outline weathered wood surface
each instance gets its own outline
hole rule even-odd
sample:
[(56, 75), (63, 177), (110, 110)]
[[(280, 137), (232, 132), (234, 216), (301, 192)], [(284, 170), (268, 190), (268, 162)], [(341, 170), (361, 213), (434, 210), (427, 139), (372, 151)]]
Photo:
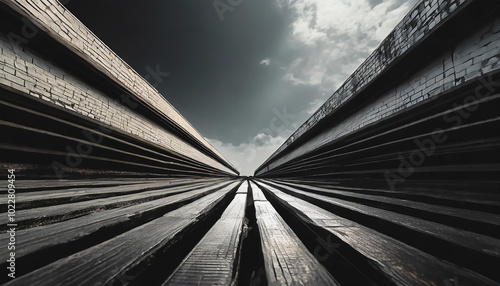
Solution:
[[(330, 180), (358, 179), (359, 183), (372, 179), (384, 180), (386, 173), (398, 174), (401, 169), (399, 166), (402, 160), (411, 161), (418, 157), (421, 162), (410, 167), (415, 175), (397, 184), (383, 184), (383, 188), (400, 189), (407, 185), (418, 184), (421, 179), (434, 179), (436, 184), (441, 180), (457, 180), (465, 183), (478, 182), (490, 182), (489, 190), (497, 190), (500, 185), (497, 174), (500, 166), (494, 156), (498, 156), (500, 139), (498, 131), (500, 124), (497, 111), (493, 107), (500, 103), (498, 92), (492, 90), (492, 95), (478, 98), (473, 96), (483, 79), (463, 87), (460, 92), (456, 91), (444, 94), (438, 99), (426, 102), (408, 112), (402, 112), (348, 135), (336, 136), (329, 132), (342, 132), (342, 125), (349, 123), (349, 119), (336, 125), (332, 123), (313, 138), (304, 139), (303, 143), (292, 147), (261, 167), (257, 174), (264, 177), (283, 178), (295, 177), (312, 179), (316, 178)], [(472, 106), (477, 109), (473, 115), (464, 117), (460, 124), (450, 124), (448, 118), (467, 113)], [(428, 150), (422, 143), (433, 141)], [(438, 132), (443, 135), (443, 139), (434, 140)], [(426, 151), (425, 155), (414, 155)], [(332, 142), (323, 145), (327, 140)], [(469, 190), (475, 187), (470, 185)]]
[(339, 208), (355, 212), (359, 214), (386, 221), (398, 226), (401, 226), (416, 232), (432, 236), (445, 241), (468, 248), (473, 249), (487, 256), (494, 256), (497, 260), (500, 256), (500, 240), (466, 231), (461, 230), (444, 225), (420, 219), (414, 217), (361, 204), (335, 198), (328, 197), (298, 190), (291, 187), (286, 187), (287, 191), (301, 198), (310, 198), (325, 202), (332, 206), (333, 212)]
[(66, 189), (74, 187), (89, 186), (112, 186), (132, 184), (139, 184), (148, 182), (161, 181), (166, 180), (164, 179), (125, 178), (121, 178), (113, 179), (112, 178), (105, 180), (90, 180), (86, 179), (76, 180), (70, 180), (66, 179), (56, 180), (51, 179), (49, 180), (20, 180), (16, 185), (17, 190), (38, 191), (47, 189), (52, 190), (58, 188), (62, 188)]
[[(439, 259), (434, 256), (366, 226), (319, 207), (307, 201), (279, 190), (267, 183), (259, 181), (259, 185), (266, 190), (290, 212), (294, 214), (306, 223), (323, 229), (340, 240), (341, 246), (336, 246), (339, 252), (344, 245), (351, 247), (368, 259), (375, 268), (385, 274), (395, 285), (449, 285), (453, 279), (457, 279), (466, 285), (497, 285), (499, 284), (473, 271), (461, 267), (449, 262)], [(464, 243), (473, 247), (486, 242), (486, 247), (493, 249), (499, 245), (490, 245), (493, 240), (489, 238), (482, 240), (477, 240), (474, 233), (470, 237), (462, 235), (468, 242), (457, 241), (438, 230), (437, 231), (443, 238), (452, 240), (456, 243)], [(391, 219), (399, 223), (405, 224), (413, 218), (399, 216), (394, 213), (385, 213), (389, 216), (384, 219)], [(420, 231), (430, 235), (436, 235), (425, 228), (430, 224), (424, 221), (418, 221), (418, 224), (411, 226), (417, 228), (422, 224)], [(374, 215), (384, 213), (382, 210), (371, 209)], [(346, 207), (355, 207), (348, 202), (341, 202), (346, 203)], [(478, 244), (470, 245), (470, 241), (474, 241)], [(363, 212), (363, 208), (359, 208), (358, 211)], [(438, 225), (446, 229), (445, 225)], [(480, 252), (484, 249), (475, 249)], [(314, 194), (307, 194), (308, 197)]]
[(264, 194), (256, 184), (252, 181), (250, 181), (250, 184), (252, 191), (253, 198), (254, 202), (257, 201), (267, 201), (267, 199)]
[[(16, 280), (0, 280), (8, 285), (111, 285), (119, 284), (208, 285), (246, 285), (241, 276), (262, 281), (263, 276), (269, 285), (449, 285), (457, 281), (464, 285), (499, 285), (494, 271), (500, 245), (494, 235), (487, 235), (464, 226), (450, 227), (451, 221), (478, 223), (478, 229), (495, 227), (499, 224), (494, 213), (426, 203), (397, 197), (393, 191), (343, 187), (317, 181), (315, 185), (297, 180), (264, 180), (250, 181), (214, 179), (170, 180), (145, 180), (140, 183), (108, 186), (94, 180), (88, 184), (82, 182), (66, 182), (59, 187), (37, 191), (35, 186), (19, 192), (36, 205), (37, 193), (53, 192), (51, 198), (56, 204), (19, 210), (16, 214), (20, 226), (16, 232), (16, 259), (20, 269)], [(252, 261), (261, 273), (241, 274), (250, 270), (243, 262), (250, 253), (259, 254)], [(0, 242), (9, 240), (9, 233), (0, 233)], [(8, 257), (8, 250), (0, 247), (0, 256)], [(173, 261), (163, 270), (160, 266), (167, 260)], [(245, 242), (252, 231), (256, 240)], [(71, 195), (75, 196), (77, 202), (72, 202)]]
[(168, 212), (162, 216), (94, 246), (59, 260), (20, 277), (5, 285), (89, 285), (111, 283), (136, 265), (175, 241), (188, 228), (192, 227), (231, 191), (233, 190), (237, 183), (235, 182), (229, 186), (205, 196), (178, 209)]
[(339, 285), (331, 275), (307, 249), (297, 236), (265, 198), (260, 189), (255, 184), (251, 184), (254, 197), (254, 201), (258, 227), (260, 232), (266, 272), (267, 278), (269, 285)]
[[(112, 197), (119, 198), (131, 194), (129, 195), (139, 194), (144, 192), (164, 189), (179, 186), (184, 186), (195, 183), (195, 181), (179, 181), (177, 182), (168, 181), (164, 182), (159, 182), (136, 184), (126, 185), (122, 186), (85, 188), (75, 188), (51, 190), (28, 192), (18, 192), (18, 196), (16, 202), (17, 210), (32, 209), (46, 207), (53, 207), (53, 206), (86, 201), (103, 198), (108, 198), (108, 202), (112, 201)], [(2, 204), (0, 207), (6, 208), (6, 204)], [(215, 183), (217, 181), (211, 181)]]
[[(145, 222), (144, 219), (150, 217), (150, 219), (160, 217), (164, 212), (187, 203), (194, 201), (223, 187), (228, 188), (234, 187), (234, 183), (230, 185), (226, 182), (212, 185), (202, 188), (195, 187), (190, 190), (183, 193), (163, 198), (136, 204), (130, 206), (98, 210), (87, 215), (79, 216), (59, 222), (17, 231), (18, 239), (18, 243), (24, 245), (16, 253), (17, 259), (51, 247), (53, 248), (64, 244), (73, 243), (88, 237), (99, 231), (115, 228), (121, 225), (126, 225), (130, 228)], [(0, 241), (8, 241), (8, 233), (2, 233), (0, 236)], [(0, 249), (0, 255), (8, 255), (9, 250), (5, 249)], [(35, 209), (33, 213), (38, 213)], [(60, 211), (64, 211), (64, 207)], [(53, 233), (57, 233), (56, 237)]]
[(460, 208), (436, 205), (395, 198), (388, 197), (381, 195), (369, 195), (348, 191), (339, 190), (334, 187), (326, 188), (298, 184), (285, 182), (281, 182), (282, 185), (290, 186), (303, 191), (359, 203), (384, 209), (419, 217), (423, 219), (445, 224), (453, 224), (454, 227), (478, 232), (499, 238), (500, 236), (500, 215)]
[[(138, 166), (161, 175), (166, 171), (173, 174), (184, 175), (199, 175), (203, 176), (209, 173), (215, 175), (220, 174), (217, 168), (199, 161), (204, 156), (217, 165), (221, 163), (206, 156), (166, 130), (156, 129), (159, 133), (169, 134), (174, 142), (191, 150), (193, 156), (182, 155), (172, 150), (165, 150), (158, 152), (157, 148), (151, 145), (149, 141), (134, 137), (123, 140), (123, 133), (118, 129), (111, 135), (105, 135), (96, 128), (88, 127), (88, 122), (80, 125), (38, 112), (30, 110), (41, 108), (40, 106), (32, 106), (28, 109), (6, 103), (0, 100), (0, 105), (7, 109), (4, 119), (8, 119), (8, 113), (14, 113), (19, 116), (12, 120), (0, 120), (0, 128), (3, 132), (15, 134), (15, 138), (4, 140), (0, 145), (0, 149), (7, 154), (21, 154), (32, 157), (34, 163), (43, 157), (47, 159), (47, 156), (58, 162), (64, 162), (67, 154), (61, 147), (67, 145), (73, 146), (83, 144), (92, 148), (91, 154), (86, 155), (83, 164), (90, 163), (95, 167), (105, 163), (111, 170), (124, 167), (128, 170), (136, 171)], [(105, 138), (102, 145), (92, 142), (78, 131), (83, 130), (100, 138)], [(39, 144), (30, 144), (25, 140), (20, 140), (16, 138), (30, 138)], [(31, 118), (30, 122), (26, 122), (25, 117)], [(224, 166), (222, 172), (229, 170)], [(130, 118), (137, 118), (129, 114)], [(223, 173), (227, 175), (234, 173)], [(48, 145), (47, 142), (54, 142)], [(50, 165), (51, 161), (45, 164)], [(74, 118), (75, 122), (79, 120)]]
[[(422, 180), (422, 186), (417, 186), (401, 188), (395, 191), (371, 187), (350, 187), (342, 184), (343, 180), (335, 180), (335, 182), (328, 180), (304, 180), (290, 179), (282, 180), (276, 179), (275, 182), (282, 182), (288, 184), (293, 183), (296, 185), (316, 186), (334, 189), (349, 191), (357, 193), (370, 194), (396, 198), (415, 201), (445, 205), (459, 205), (465, 209), (471, 209), (471, 206), (481, 206), (477, 209), (489, 209), (496, 213), (500, 213), (500, 194), (495, 191), (482, 192), (481, 190), (487, 189), (489, 182), (470, 182), (466, 186), (462, 181), (458, 184), (454, 181), (428, 181)], [(464, 187), (469, 190), (463, 190), (459, 187)], [(478, 191), (470, 191), (470, 189), (477, 189)]]
[(236, 257), (241, 246), (242, 234), (247, 196), (248, 183), (244, 182), (239, 188), (235, 197), (217, 222), (207, 233), (203, 238), (188, 255), (174, 272), (162, 285), (231, 285), (236, 277), (239, 257)]
[[(132, 192), (128, 192), (121, 187), (115, 187), (116, 191), (110, 190), (109, 195), (105, 193), (104, 196), (98, 196), (94, 199), (91, 195), (82, 202), (80, 197), (64, 204), (54, 204), (51, 206), (45, 206), (29, 208), (23, 208), (16, 212), (20, 228), (27, 228), (33, 225), (38, 225), (66, 220), (83, 215), (115, 208), (128, 206), (158, 199), (187, 191), (210, 186), (220, 186), (224, 184), (197, 182), (199, 183), (185, 184), (176, 187), (174, 186), (166, 188), (163, 186), (159, 189), (147, 191), (150, 188), (134, 188)], [(1, 219), (2, 223), (7, 223), (7, 217)], [(42, 205), (49, 205), (48, 202)], [(71, 201), (77, 201), (72, 203)]]

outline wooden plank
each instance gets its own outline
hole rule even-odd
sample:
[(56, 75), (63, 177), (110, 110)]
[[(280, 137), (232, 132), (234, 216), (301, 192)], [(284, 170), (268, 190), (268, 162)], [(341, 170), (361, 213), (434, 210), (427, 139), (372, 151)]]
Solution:
[[(402, 151), (411, 151), (414, 146), (414, 140), (425, 138), (431, 138), (433, 133), (429, 129), (427, 133), (419, 134), (410, 133), (411, 136), (406, 136), (402, 138), (391, 138), (386, 141), (375, 143), (356, 149), (352, 149), (341, 151), (337, 149), (331, 149), (313, 156), (308, 156), (300, 160), (281, 167), (273, 174), (289, 174), (293, 172), (297, 174), (305, 172), (319, 174), (324, 174), (333, 170), (339, 170), (343, 174), (349, 174), (348, 170), (361, 170), (375, 172), (382, 167), (384, 171), (395, 162), (399, 161), (398, 157)], [(467, 138), (471, 141), (440, 145), (438, 149), (433, 153), (433, 157), (438, 158), (443, 155), (452, 154), (460, 155), (464, 153), (482, 150), (482, 152), (488, 150), (495, 151), (498, 145), (498, 139), (489, 139), (488, 137), (498, 135), (495, 131), (500, 122), (498, 118), (467, 124), (463, 124), (458, 128), (452, 127), (443, 131), (450, 137), (461, 138), (460, 134), (473, 134), (472, 131), (481, 128), (488, 131), (490, 133), (482, 132), (480, 138)], [(428, 168), (427, 170), (443, 171), (440, 168)], [(470, 161), (462, 168), (469, 168)], [(455, 168), (459, 165), (451, 165), (446, 168), (452, 167)], [(485, 126), (477, 126), (483, 124)], [(482, 167), (478, 164), (478, 168)]]
[(7, 285), (99, 285), (109, 283), (118, 278), (126, 271), (165, 247), (174, 241), (174, 238), (194, 226), (201, 217), (208, 212), (218, 203), (234, 188), (236, 183), (230, 184), (230, 186), (205, 196), (194, 202), (166, 214), (158, 218), (99, 244), (52, 263), (27, 274), (10, 281)]
[[(432, 180), (421, 180), (427, 183), (423, 186), (405, 187), (395, 191), (376, 188), (354, 187), (346, 186), (338, 181), (316, 180), (306, 180), (302, 179), (298, 180), (291, 180), (287, 179), (286, 181), (280, 180), (275, 180), (277, 181), (290, 182), (298, 184), (303, 184), (319, 186), (327, 188), (331, 187), (349, 191), (370, 193), (383, 195), (386, 196), (392, 196), (400, 194), (415, 194), (420, 196), (424, 196), (444, 198), (452, 200), (463, 200), (469, 198), (471, 201), (479, 203), (487, 204), (491, 202), (491, 198), (500, 199), (500, 195), (492, 192), (470, 191), (470, 187), (465, 190), (459, 189), (460, 185), (456, 185), (456, 181)], [(482, 189), (487, 187), (485, 182), (473, 182), (470, 184), (474, 184)], [(443, 188), (442, 185), (447, 186), (447, 188)], [(497, 201), (495, 205), (500, 205)]]
[(435, 216), (437, 222), (439, 219), (437, 215), (449, 216), (456, 220), (465, 221), (465, 220), (487, 224), (491, 227), (496, 227), (500, 226), (500, 215), (491, 214), (483, 212), (457, 208), (436, 205), (388, 197), (362, 194), (348, 191), (344, 191), (331, 188), (324, 188), (301, 184), (297, 184), (285, 182), (281, 182), (281, 184), (322, 195), (332, 196), (337, 198), (356, 201), (357, 198), (364, 203), (362, 204), (367, 204), (367, 202), (382, 203), (384, 207), (391, 208), (391, 206), (402, 208), (424, 212)]
[[(16, 243), (23, 246), (16, 250), (16, 258), (18, 259), (41, 250), (82, 239), (91, 235), (96, 232), (105, 228), (110, 228), (121, 224), (130, 223), (135, 219), (144, 216), (148, 213), (161, 213), (157, 216), (163, 215), (160, 210), (172, 208), (170, 206), (185, 202), (189, 202), (211, 193), (220, 188), (226, 191), (235, 187), (237, 182), (229, 183), (227, 182), (171, 196), (131, 206), (95, 212), (84, 216), (57, 223), (16, 231)], [(0, 233), (0, 241), (9, 241), (8, 233)], [(8, 256), (9, 252), (7, 248), (0, 248), (0, 255)]]
[[(353, 179), (347, 180), (347, 183), (341, 179), (337, 179), (334, 181), (321, 180), (291, 179), (282, 180), (278, 179), (271, 179), (267, 181), (274, 181), (278, 183), (288, 183), (292, 182), (300, 185), (304, 184), (328, 188), (333, 188), (358, 193), (397, 198), (428, 203), (438, 202), (442, 205), (451, 205), (455, 206), (459, 205), (463, 208), (474, 206), (476, 210), (489, 209), (496, 209), (498, 214), (500, 207), (500, 195), (490, 192), (480, 192), (480, 190), (486, 189), (491, 186), (489, 181), (483, 182), (474, 181), (465, 186), (467, 189), (476, 188), (479, 190), (475, 192), (466, 191), (459, 188), (464, 186), (465, 182), (461, 181), (457, 186), (456, 181), (450, 182), (451, 181), (419, 180), (421, 186), (403, 187), (396, 191), (386, 190), (375, 187), (351, 187)], [(376, 181), (371, 181), (367, 180), (368, 184), (377, 185)], [(384, 179), (383, 184), (387, 184)]]
[[(151, 173), (153, 170), (153, 174), (160, 175), (167, 173), (173, 175), (205, 176), (208, 174), (212, 175), (227, 176), (236, 174), (227, 172), (219, 173), (215, 169), (213, 173), (206, 170), (208, 169), (191, 170), (185, 169), (179, 169), (179, 164), (164, 164), (156, 165), (140, 163), (135, 161), (125, 160), (113, 158), (109, 158), (105, 156), (86, 155), (85, 157), (86, 161), (92, 161), (92, 165), (101, 164), (112, 164), (121, 168), (132, 169), (139, 169), (147, 173)], [(24, 156), (35, 156), (42, 155), (45, 157), (50, 157), (56, 160), (63, 160), (67, 154), (66, 152), (50, 150), (45, 148), (32, 147), (0, 142), (0, 150), (3, 152), (7, 152), (17, 154), (21, 154)], [(218, 164), (220, 162), (213, 161)], [(195, 148), (193, 151), (197, 151)]]
[[(190, 168), (209, 171), (209, 169), (205, 168), (195, 167), (196, 164), (189, 164), (188, 161), (179, 161), (170, 156), (163, 155), (162, 157), (155, 156), (151, 153), (145, 153), (140, 150), (123, 150), (123, 144), (117, 148), (109, 145), (103, 145), (87, 141), (86, 138), (67, 136), (64, 134), (59, 134), (57, 130), (62, 129), (60, 128), (54, 129), (51, 125), (47, 131), (46, 129), (49, 125), (45, 124), (42, 126), (28, 126), (11, 122), (0, 120), (0, 128), (5, 127), (9, 131), (14, 133), (21, 137), (28, 137), (41, 142), (57, 142), (61, 147), (61, 144), (68, 145), (75, 145), (79, 143), (88, 144), (93, 147), (93, 153), (99, 152), (109, 158), (122, 159), (128, 158), (132, 161), (136, 160), (147, 161), (151, 164), (159, 163), (160, 165), (165, 164), (171, 164), (179, 167)], [(46, 146), (47, 150), (58, 150), (57, 146)]]
[(250, 184), (252, 191), (253, 200), (256, 201), (267, 201), (267, 199), (263, 193), (257, 185), (252, 181), (250, 181)]
[(479, 274), (445, 261), (442, 261), (431, 255), (410, 246), (402, 242), (355, 222), (339, 216), (304, 200), (281, 191), (259, 180), (259, 185), (263, 187), (288, 210), (293, 213), (305, 223), (320, 227), (341, 240), (345, 244), (351, 247), (371, 261), (371, 265), (383, 273), (397, 285), (423, 285), (427, 286), (442, 285), (448, 285), (451, 279), (457, 279), (465, 285), (498, 285), (497, 283)]
[[(457, 110), (455, 105), (453, 109), (447, 105), (443, 105), (435, 111), (435, 106), (429, 106), (435, 113), (422, 117), (418, 116), (409, 122), (406, 114), (405, 123), (396, 123), (382, 120), (368, 128), (364, 128), (369, 137), (364, 136), (359, 130), (350, 134), (337, 137), (334, 133), (338, 133), (337, 128), (327, 128), (319, 133), (303, 142), (298, 146), (292, 147), (288, 146), (288, 152), (273, 159), (269, 159), (258, 168), (257, 175), (275, 175), (288, 173), (288, 178), (291, 172), (285, 170), (299, 166), (303, 163), (307, 164), (342, 154), (353, 153), (359, 152), (366, 148), (369, 152), (369, 156), (357, 155), (360, 158), (365, 158), (374, 154), (382, 154), (373, 150), (368, 149), (377, 148), (381, 141), (385, 144), (392, 141), (399, 145), (398, 140), (405, 139), (410, 140), (411, 136), (419, 134), (424, 135), (419, 129), (429, 133), (442, 123), (442, 116), (449, 114)], [(473, 119), (469, 122), (465, 122), (457, 127), (449, 128), (442, 128), (448, 136), (455, 131), (458, 138), (463, 137), (463, 134), (469, 134), (468, 141), (474, 133), (464, 129), (470, 127), (474, 130), (482, 128), (485, 130), (494, 130), (498, 129), (497, 114), (491, 110), (483, 114), (488, 119), (476, 121)], [(496, 95), (475, 101), (475, 104), (497, 104), (499, 96)], [(321, 173), (327, 177), (326, 171), (330, 168), (326, 168), (322, 170), (316, 170), (316, 174)], [(384, 126), (388, 126), (381, 132), (377, 132), (373, 133), (373, 129), (378, 129)], [(489, 128), (486, 126), (475, 126), (478, 124), (491, 124), (495, 124)], [(342, 164), (331, 165), (331, 167), (337, 167), (341, 170)], [(306, 169), (302, 166), (296, 174)], [(465, 104), (459, 107), (462, 109), (468, 108)], [(317, 166), (326, 166), (325, 162)], [(267, 172), (263, 171), (267, 166)], [(432, 171), (440, 171), (439, 168)], [(464, 142), (463, 138), (459, 141)], [(278, 154), (274, 153), (272, 157)], [(346, 172), (341, 174), (350, 174)]]
[(248, 192), (248, 187), (249, 185), (247, 180), (245, 180), (240, 186), (237, 191), (237, 194), (247, 194)]
[[(261, 238), (262, 248), (267, 279), (269, 285), (339, 285), (338, 283), (316, 258), (309, 252), (305, 246), (267, 200), (254, 200), (257, 222)], [(252, 184), (252, 192), (254, 196), (260, 198), (264, 197), (260, 189), (254, 184)]]
[(463, 230), (461, 230), (445, 225), (424, 220), (410, 216), (365, 205), (335, 198), (328, 197), (303, 191), (285, 185), (286, 190), (301, 198), (311, 198), (328, 203), (333, 206), (345, 209), (386, 221), (394, 224), (414, 231), (420, 233), (424, 233), (429, 236), (433, 237), (467, 248), (472, 249), (481, 253), (486, 256), (491, 256), (496, 258), (500, 258), (500, 240), (494, 238)]
[(89, 200), (99, 198), (123, 195), (130, 193), (135, 193), (164, 188), (189, 184), (197, 181), (181, 180), (174, 182), (168, 181), (126, 185), (117, 187), (115, 186), (110, 187), (82, 188), (66, 189), (19, 193), (16, 199), (18, 209), (31, 208), (45, 206), (51, 206), (57, 204)]
[[(237, 262), (237, 254), (240, 247), (247, 193), (237, 193), (234, 199), (222, 215), (219, 220), (188, 255), (174, 272), (162, 285), (231, 285), (234, 281)], [(244, 183), (239, 189), (244, 188), (245, 192), (248, 185)]]
[(24, 191), (38, 191), (47, 189), (52, 190), (62, 188), (66, 189), (78, 187), (98, 187), (123, 185), (132, 184), (138, 184), (159, 181), (166, 180), (164, 179), (155, 179), (133, 178), (127, 178), (113, 179), (105, 179), (91, 180), (87, 179), (77, 180), (70, 180), (66, 179), (56, 180), (53, 179), (49, 180), (22, 180), (16, 181), (16, 189)]
[[(171, 187), (161, 189), (130, 194), (126, 195), (107, 197), (99, 199), (92, 199), (73, 203), (59, 204), (52, 206), (24, 209), (16, 211), (17, 221), (20, 229), (32, 227), (34, 225), (46, 224), (46, 221), (53, 223), (96, 212), (119, 207), (125, 207), (131, 205), (159, 199), (168, 196), (187, 191), (201, 188), (211, 186), (215, 187), (225, 185), (226, 183), (216, 184), (212, 183), (199, 182), (195, 184), (182, 185), (175, 187), (175, 184)], [(0, 223), (6, 225), (8, 221), (8, 217), (0, 217)], [(120, 193), (122, 187), (116, 187)]]

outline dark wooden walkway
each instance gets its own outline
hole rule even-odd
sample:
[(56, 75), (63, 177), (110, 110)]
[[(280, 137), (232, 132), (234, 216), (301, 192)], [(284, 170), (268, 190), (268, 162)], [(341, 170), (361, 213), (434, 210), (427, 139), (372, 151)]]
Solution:
[[(288, 180), (202, 179), (120, 179), (100, 180), (33, 181), (20, 180), (18, 184), (16, 248), (16, 280), (1, 279), (8, 285), (307, 285), (500, 285), (500, 196), (492, 195), (487, 199), (480, 195), (467, 194), (468, 199), (449, 193), (422, 193), (418, 195), (371, 189), (333, 187), (327, 183)], [(0, 240), (8, 241), (4, 222)], [(0, 254), (6, 257), (9, 251), (2, 247)], [(456, 201), (464, 201), (461, 207), (456, 206)]]

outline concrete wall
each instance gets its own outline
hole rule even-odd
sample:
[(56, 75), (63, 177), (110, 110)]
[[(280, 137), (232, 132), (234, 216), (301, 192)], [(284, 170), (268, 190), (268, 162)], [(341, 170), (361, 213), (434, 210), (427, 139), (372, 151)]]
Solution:
[[(71, 72), (63, 69), (55, 64), (40, 57), (35, 53), (12, 41), (12, 36), (0, 35), (0, 87), (24, 94), (43, 99), (49, 104), (53, 104), (119, 129), (179, 154), (186, 156), (229, 173), (235, 173), (228, 162), (146, 81), (135, 71), (122, 60), (57, 1), (53, 0), (33, 1), (15, 1), (1, 0), (22, 14), (39, 29), (46, 32), (56, 40), (64, 45), (125, 89), (140, 102), (164, 116), (165, 124), (175, 124), (213, 153), (213, 157), (207, 155), (180, 138), (157, 123), (153, 122), (124, 104), (112, 99), (105, 94), (73, 76)], [(221, 160), (224, 164), (213, 158)]]
[(377, 97), (374, 101), (353, 113), (330, 129), (323, 131), (309, 139), (298, 148), (291, 150), (286, 154), (282, 156), (283, 151), (298, 138), (303, 135), (322, 119), (335, 113), (338, 107), (365, 88), (372, 82), (377, 80), (377, 76), (385, 70), (390, 68), (391, 63), (404, 55), (408, 49), (421, 44), (443, 20), (454, 16), (455, 11), (472, 1), (453, 1), (423, 0), (417, 4), (382, 43), (328, 100), (256, 171), (257, 175), (274, 168), (311, 151), (343, 136), (398, 112), (403, 112), (408, 108), (424, 100), (431, 100), (436, 95), (484, 74), (500, 68), (500, 15), (497, 15), (471, 35), (462, 38), (458, 44), (449, 47), (432, 61), (425, 64), (420, 70)]

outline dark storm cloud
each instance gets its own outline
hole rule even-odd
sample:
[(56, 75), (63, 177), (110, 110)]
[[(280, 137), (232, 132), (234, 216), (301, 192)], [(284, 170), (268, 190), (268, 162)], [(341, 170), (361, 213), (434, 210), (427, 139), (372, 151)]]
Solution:
[(110, 1), (88, 0), (84, 1), (72, 0), (66, 5), (73, 13), (113, 50), (143, 76), (147, 76), (146, 65), (155, 68), (158, 63), (161, 70), (171, 74), (158, 88), (165, 98), (205, 136), (238, 144), (247, 138), (249, 132), (256, 132), (272, 115), (269, 108), (280, 94), (276, 92), (269, 94), (268, 88), (283, 77), (283, 71), (274, 65), (266, 66), (260, 65), (261, 60), (277, 55), (287, 33), (289, 23), (286, 13), (282, 13), (273, 1), (265, 0), (244, 1), (230, 12), (224, 12), (224, 21), (221, 21), (211, 1), (134, 1), (130, 0)]

